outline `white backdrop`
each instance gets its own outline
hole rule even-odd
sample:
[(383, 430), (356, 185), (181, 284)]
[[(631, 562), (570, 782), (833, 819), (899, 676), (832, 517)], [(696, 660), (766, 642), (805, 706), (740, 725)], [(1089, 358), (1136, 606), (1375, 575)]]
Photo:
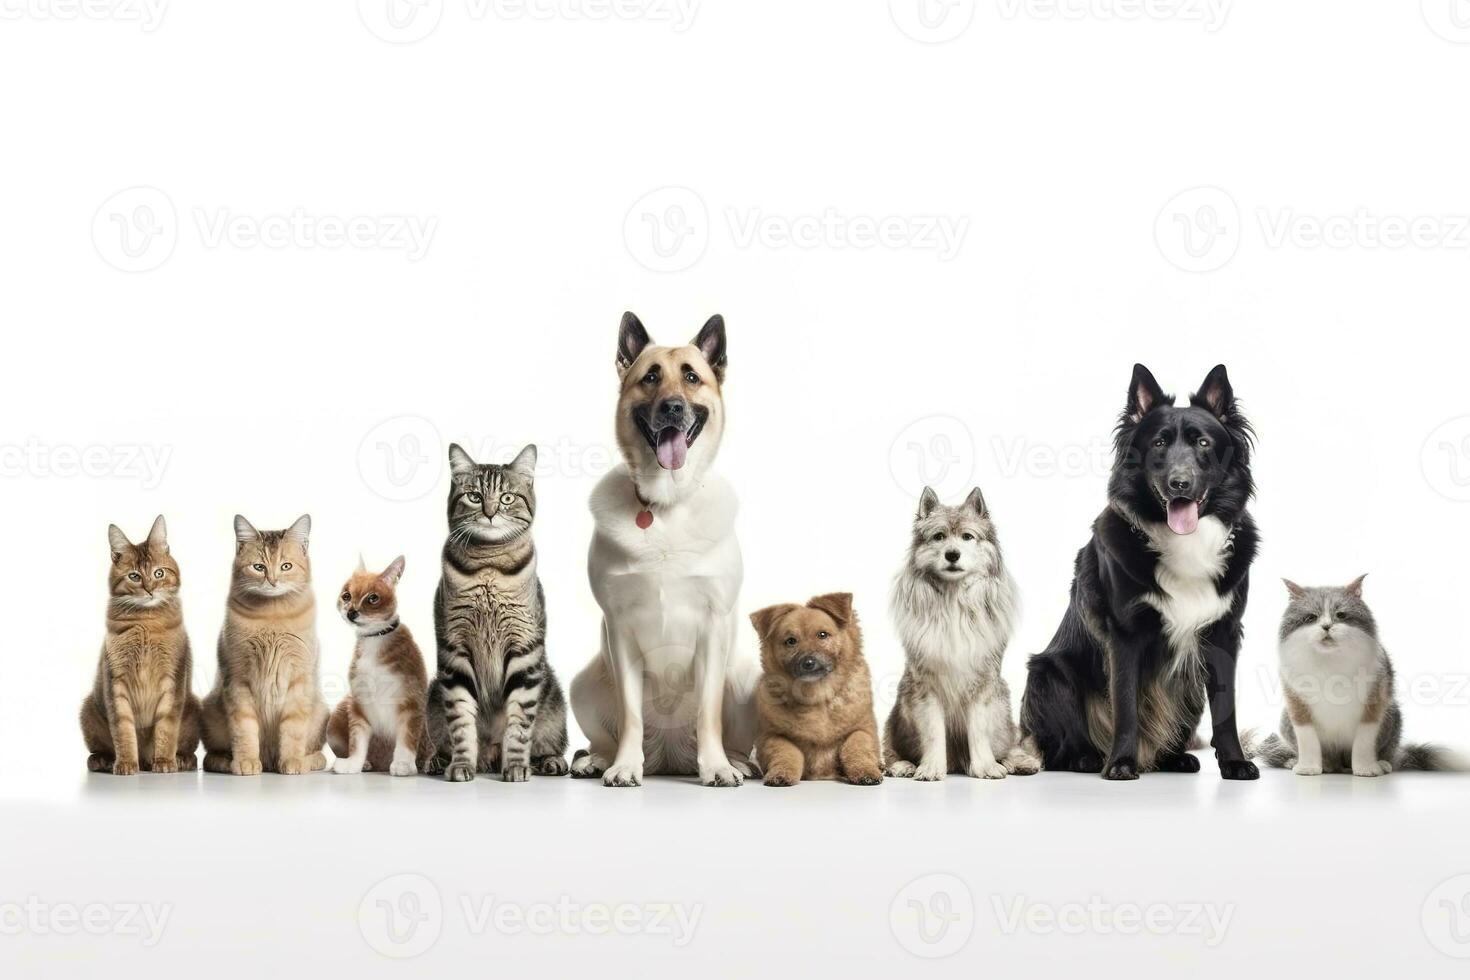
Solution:
[[(978, 483), (991, 505), (1026, 611), (1006, 666), (1019, 699), (1025, 656), (1047, 642), (1065, 605), (1073, 557), (1103, 502), (1108, 440), (1135, 359), (1183, 396), (1223, 361), (1259, 434), (1257, 519), (1263, 531), (1240, 671), (1245, 723), (1275, 723), (1274, 636), (1286, 575), (1305, 583), (1344, 583), (1360, 573), (1400, 673), (1409, 734), (1470, 745), (1464, 541), (1470, 528), (1470, 398), (1463, 381), (1470, 230), (1463, 96), (1470, 73), (1470, 12), (1461, 1), (1248, 3), (1219, 0), (806, 0), (571, 0), (226, 4), (4, 0), (0, 48), (5, 154), (0, 247), (8, 362), (3, 439), (8, 643), (0, 663), (0, 797), (86, 818), (76, 717), (101, 638), (109, 521), (139, 539), (156, 513), (168, 515), (201, 693), (211, 682), (237, 510), (265, 529), (310, 512), (327, 686), (339, 692), (352, 645), (329, 600), (362, 551), (372, 565), (406, 553), (404, 615), (428, 651), (450, 440), (497, 459), (532, 440), (542, 448), (536, 535), (550, 608), (550, 657), (565, 682), (594, 651), (599, 616), (585, 583), (588, 490), (613, 460), (614, 338), (622, 310), (636, 310), (659, 342), (685, 341), (715, 311), (729, 322), (728, 433), (720, 464), (741, 495), (746, 610), (838, 589), (855, 592), (884, 712), (902, 664), (885, 606), (920, 486), (930, 479), (952, 501)], [(568, 786), (585, 822), (594, 786)]]

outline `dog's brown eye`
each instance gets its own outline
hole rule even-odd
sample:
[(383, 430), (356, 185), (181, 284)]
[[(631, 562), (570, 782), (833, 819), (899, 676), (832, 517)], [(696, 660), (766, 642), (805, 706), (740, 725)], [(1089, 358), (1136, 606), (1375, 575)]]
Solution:
[(699, 383), (700, 380), (698, 375), (694, 371), (690, 370), (685, 372), (684, 377), (685, 382), (692, 385)]
[(376, 605), (380, 603), (380, 598), (378, 594), (374, 593), (375, 594), (370, 594), (365, 598), (369, 605)]
[(1199, 438), (1198, 443), (1199, 447), (1203, 449), (1208, 449), (1210, 446), (1210, 441), (1206, 438)]
[(785, 645), (789, 647), (797, 645), (797, 639), (794, 637), (788, 637), (785, 641)]
[(975, 540), (975, 536), (971, 533), (966, 532), (962, 536), (962, 540), (969, 542)]
[(659, 374), (657, 370), (651, 370), (643, 377), (642, 382), (645, 384), (655, 384), (659, 379)]
[(821, 639), (825, 639), (829, 638), (829, 633), (825, 631), (819, 631), (818, 636)]
[(342, 602), (350, 602), (351, 597), (349, 592), (344, 592), (340, 597)]
[(1154, 439), (1153, 446), (1156, 448), (1162, 448), (1166, 445), (1166, 441), (1162, 438)]
[(932, 536), (932, 540), (937, 541), (941, 541), (945, 539), (946, 535), (942, 532), (938, 532)]

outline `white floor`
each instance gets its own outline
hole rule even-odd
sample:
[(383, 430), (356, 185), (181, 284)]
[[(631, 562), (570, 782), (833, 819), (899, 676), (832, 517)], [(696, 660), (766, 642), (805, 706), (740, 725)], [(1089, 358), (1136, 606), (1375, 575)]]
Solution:
[(289, 975), (384, 976), (473, 956), (489, 975), (565, 977), (577, 969), (614, 977), (774, 977), (841, 968), (856, 976), (957, 975), (992, 969), (1134, 977), (1277, 975), (1463, 977), (1470, 951), (1470, 776), (1399, 774), (1375, 780), (1268, 772), (1254, 784), (1224, 782), (1206, 774), (1150, 776), (1130, 785), (1059, 773), (985, 783), (953, 776), (940, 785), (893, 781), (872, 789), (830, 784), (714, 790), (666, 778), (632, 791), (558, 778), (511, 786), (484, 777), (469, 785), (379, 775), (239, 778), (198, 774), (128, 778), (57, 773), (41, 797), (0, 800), (0, 975), (61, 978), (120, 968), (156, 977)]

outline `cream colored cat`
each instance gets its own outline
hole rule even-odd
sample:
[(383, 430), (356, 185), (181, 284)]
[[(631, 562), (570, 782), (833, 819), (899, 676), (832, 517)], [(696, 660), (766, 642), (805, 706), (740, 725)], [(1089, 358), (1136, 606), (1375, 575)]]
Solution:
[(292, 775), (326, 768), (323, 746), (329, 712), (319, 689), (319, 656), (308, 552), (309, 516), (300, 517), (287, 531), (257, 531), (243, 516), (235, 516), (237, 548), (225, 623), (218, 644), (219, 668), (215, 688), (203, 701), (202, 716), (206, 771), (252, 776), (266, 770)]

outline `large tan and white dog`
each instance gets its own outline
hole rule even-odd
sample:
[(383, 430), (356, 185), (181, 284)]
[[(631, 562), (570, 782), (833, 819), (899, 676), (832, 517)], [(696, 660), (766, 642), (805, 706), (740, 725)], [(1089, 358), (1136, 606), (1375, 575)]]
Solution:
[(589, 503), (596, 523), (588, 560), (591, 587), (604, 615), (601, 653), (572, 681), (572, 710), (591, 744), (573, 760), (572, 775), (587, 778), (601, 775), (608, 786), (638, 786), (644, 774), (695, 775), (708, 786), (738, 786), (755, 771), (751, 761), (756, 726), (754, 692), (760, 675), (755, 661), (733, 663), (743, 565), (733, 528), (738, 503), (730, 484), (710, 471), (723, 434), (726, 345), (724, 318), (714, 315), (688, 346), (655, 346), (637, 316), (627, 312), (620, 327), (616, 364), (621, 388), (616, 421), (616, 435), (624, 461), (597, 484)]

